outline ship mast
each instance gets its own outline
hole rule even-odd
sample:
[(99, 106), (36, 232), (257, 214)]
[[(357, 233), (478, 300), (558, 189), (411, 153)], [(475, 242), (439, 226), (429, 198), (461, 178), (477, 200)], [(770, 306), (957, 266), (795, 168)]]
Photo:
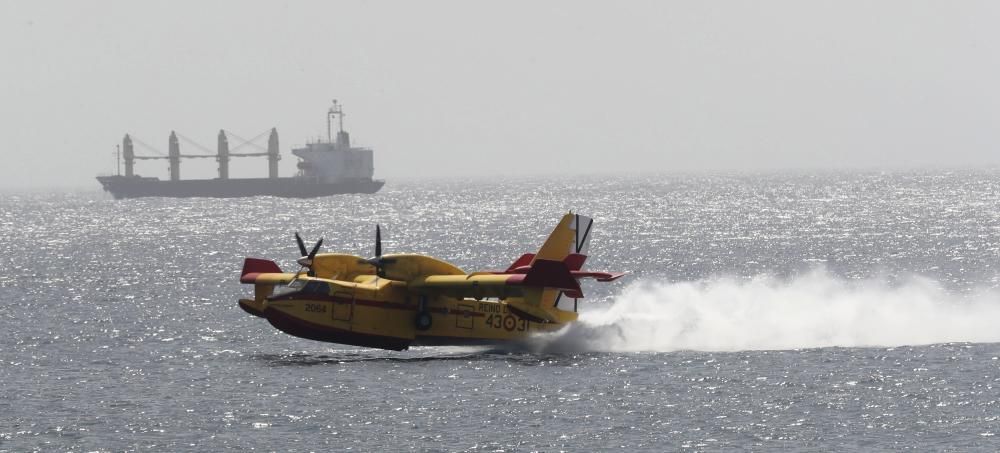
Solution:
[(338, 120), (338, 135), (343, 132), (343, 121), (344, 113), (341, 106), (335, 98), (332, 107), (328, 111), (327, 117), (328, 133), (328, 143), (333, 143), (332, 136), (332, 121), (335, 116)]

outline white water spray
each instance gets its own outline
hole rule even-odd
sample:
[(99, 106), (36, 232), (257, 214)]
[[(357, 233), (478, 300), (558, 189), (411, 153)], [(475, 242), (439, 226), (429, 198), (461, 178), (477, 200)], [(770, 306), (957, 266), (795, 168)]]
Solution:
[(877, 280), (846, 280), (817, 271), (788, 281), (764, 276), (746, 280), (724, 278), (682, 283), (637, 282), (624, 290), (609, 308), (582, 311), (579, 322), (560, 332), (540, 339), (540, 348), (552, 351), (665, 351), (684, 350), (717, 351), (797, 349), (835, 346), (850, 347), (914, 345), (950, 342), (1000, 342), (1000, 292), (987, 290), (958, 294), (949, 292), (935, 281), (915, 276), (900, 284), (890, 284)]

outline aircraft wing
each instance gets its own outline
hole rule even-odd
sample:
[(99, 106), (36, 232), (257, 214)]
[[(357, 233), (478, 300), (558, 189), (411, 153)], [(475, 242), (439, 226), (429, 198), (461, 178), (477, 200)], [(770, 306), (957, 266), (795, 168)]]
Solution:
[(468, 297), (494, 297), (503, 298), (522, 295), (525, 288), (544, 288), (578, 292), (580, 288), (576, 279), (563, 262), (550, 260), (536, 260), (529, 269), (522, 273), (485, 274), (477, 273), (469, 275), (432, 275), (422, 276), (409, 281), (408, 287), (419, 290), (435, 290), (444, 292), (450, 295)]
[(511, 275), (484, 274), (482, 275), (432, 275), (420, 277), (409, 282), (407, 287), (422, 292), (434, 292), (456, 297), (487, 298), (492, 297), (498, 298), (519, 297), (523, 295), (523, 287), (509, 284), (508, 280)]

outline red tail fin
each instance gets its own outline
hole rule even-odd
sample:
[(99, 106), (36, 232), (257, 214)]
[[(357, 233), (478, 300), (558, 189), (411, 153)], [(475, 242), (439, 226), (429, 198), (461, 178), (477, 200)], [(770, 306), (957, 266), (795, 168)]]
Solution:
[(508, 267), (505, 273), (513, 273), (517, 268), (530, 265), (532, 260), (535, 258), (535, 254), (531, 253), (524, 254)]
[(281, 273), (282, 271), (280, 267), (274, 262), (270, 260), (254, 258), (246, 258), (241, 273), (241, 282), (246, 283), (252, 282), (256, 278), (256, 274), (265, 273)]
[[(491, 271), (495, 273), (504, 273), (508, 274), (525, 273), (530, 269), (531, 262), (535, 259), (536, 255), (532, 253), (526, 253), (519, 258), (504, 271)], [(588, 256), (574, 253), (569, 255), (562, 261), (570, 271), (579, 271), (582, 267)]]
[(570, 271), (579, 271), (583, 266), (588, 256), (582, 254), (576, 253), (571, 253), (562, 261), (566, 264)]
[(572, 275), (565, 262), (552, 260), (536, 259), (525, 275), (522, 281), (522, 285), (558, 289), (580, 293), (581, 289), (577, 281)]

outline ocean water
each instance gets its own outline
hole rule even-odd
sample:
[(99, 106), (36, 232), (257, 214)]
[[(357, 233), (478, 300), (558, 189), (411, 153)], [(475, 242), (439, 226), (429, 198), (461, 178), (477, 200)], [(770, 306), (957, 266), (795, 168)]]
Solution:
[[(144, 199), (115, 201), (101, 192), (0, 194), (0, 451), (236, 451), (489, 451), (842, 450), (997, 451), (1000, 444), (1000, 170), (944, 172), (602, 177), (390, 182), (379, 194), (311, 199)], [(588, 268), (632, 273), (614, 284), (585, 283), (581, 322), (562, 332), (535, 339), (524, 349), (422, 347), (396, 353), (295, 339), (240, 311), (235, 301), (251, 289), (237, 283), (243, 256), (275, 258), (285, 269), (295, 269), (294, 230), (310, 241), (325, 237), (324, 250), (371, 255), (375, 223), (382, 224), (386, 252), (431, 253), (468, 270), (504, 267), (523, 252), (535, 251), (562, 213), (570, 209), (596, 218)]]

